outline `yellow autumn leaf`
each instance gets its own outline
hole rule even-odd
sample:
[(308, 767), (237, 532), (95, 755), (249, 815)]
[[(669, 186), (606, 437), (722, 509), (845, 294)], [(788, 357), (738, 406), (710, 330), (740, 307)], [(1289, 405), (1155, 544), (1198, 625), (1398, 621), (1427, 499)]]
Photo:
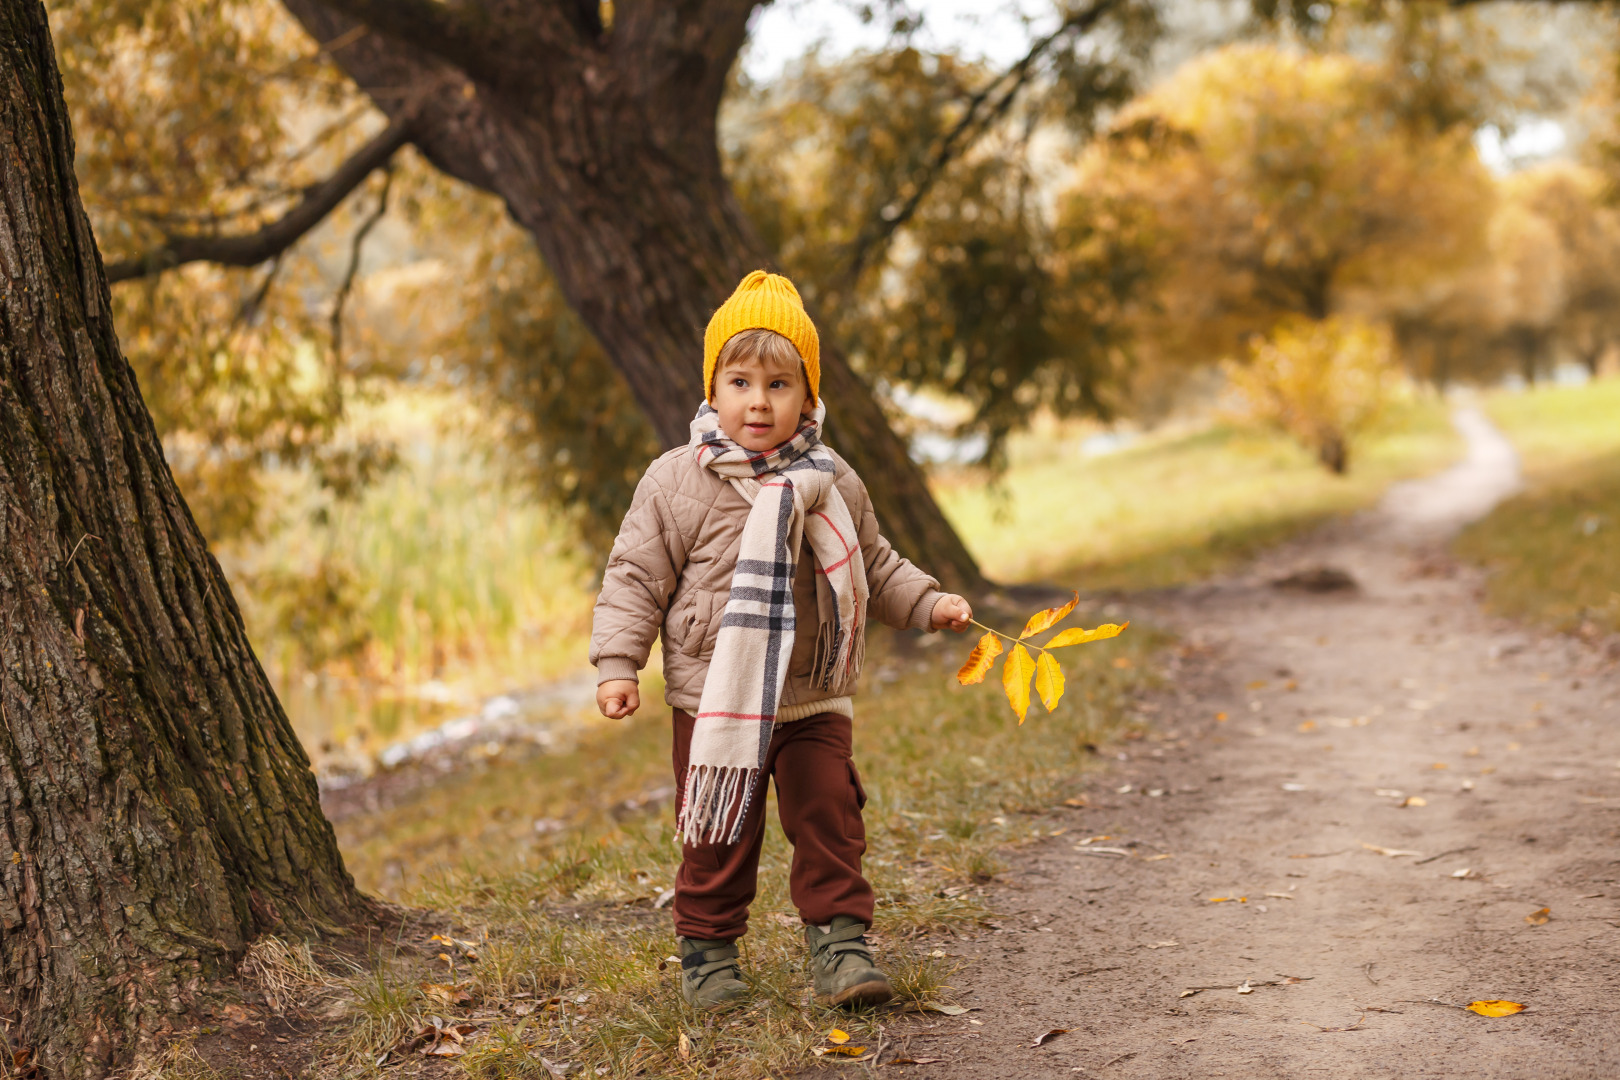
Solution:
[(1004, 663), (1003, 672), (1003, 684), (1006, 695), (1021, 724), (1023, 723), (1030, 703), (1030, 680), (1035, 668), (1034, 660), (1022, 644), (1015, 644)]
[(1502, 1017), (1512, 1015), (1522, 1011), (1526, 1008), (1524, 1004), (1506, 1000), (1479, 1000), (1470, 1003), (1467, 1008), (1482, 1016), (1491, 1017)]
[(1551, 921), (1550, 908), (1544, 907), (1539, 909), (1531, 914), (1524, 917), (1524, 921), (1529, 924), (1535, 926), (1544, 925)]
[(827, 1041), (834, 1044), (843, 1044), (848, 1042), (850, 1038), (848, 1033), (840, 1029), (834, 1028), (829, 1031), (826, 1037)]
[(1043, 652), (1038, 656), (1036, 665), (1035, 688), (1048, 712), (1053, 711), (1063, 695), (1065, 687), (1065, 676), (1056, 660), (1048, 653)]
[(964, 685), (976, 684), (982, 682), (996, 658), (1004, 650), (1000, 639), (994, 632), (986, 632), (979, 640), (967, 661), (958, 671), (957, 676), (960, 683)]
[(1131, 624), (1127, 622), (1123, 624), (1103, 624), (1090, 631), (1078, 627), (1065, 630), (1045, 644), (1047, 649), (1082, 644), (1116, 637)]
[(1078, 603), (1078, 593), (1074, 592), (1073, 599), (1063, 606), (1045, 609), (1030, 617), (1019, 637), (1023, 639), (1042, 632), (1061, 621), (1071, 613)]

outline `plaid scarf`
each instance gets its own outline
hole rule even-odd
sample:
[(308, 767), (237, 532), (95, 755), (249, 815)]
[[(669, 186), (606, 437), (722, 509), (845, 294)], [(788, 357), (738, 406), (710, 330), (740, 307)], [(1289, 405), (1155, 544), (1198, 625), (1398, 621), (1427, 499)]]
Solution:
[(751, 504), (715, 649), (699, 702), (678, 826), (687, 843), (736, 843), (766, 757), (796, 632), (793, 584), (802, 539), (807, 538), (815, 561), (819, 628), (811, 682), (832, 697), (846, 694), (859, 670), (864, 649), (864, 622), (869, 591), (855, 525), (834, 483), (835, 461), (819, 439), (825, 411), (821, 402), (790, 439), (769, 451), (751, 452), (731, 441), (720, 428), (718, 413), (705, 401), (691, 423), (691, 447), (701, 463), (731, 483)]

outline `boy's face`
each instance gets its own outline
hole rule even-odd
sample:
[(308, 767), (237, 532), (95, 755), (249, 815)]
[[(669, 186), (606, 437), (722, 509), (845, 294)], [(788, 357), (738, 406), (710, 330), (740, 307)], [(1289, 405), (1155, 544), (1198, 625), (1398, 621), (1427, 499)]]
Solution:
[(811, 414), (812, 408), (800, 363), (781, 365), (768, 364), (759, 356), (745, 356), (729, 363), (716, 374), (713, 403), (719, 415), (720, 426), (729, 439), (748, 450), (756, 452), (768, 451), (788, 440), (796, 431), (801, 417)]

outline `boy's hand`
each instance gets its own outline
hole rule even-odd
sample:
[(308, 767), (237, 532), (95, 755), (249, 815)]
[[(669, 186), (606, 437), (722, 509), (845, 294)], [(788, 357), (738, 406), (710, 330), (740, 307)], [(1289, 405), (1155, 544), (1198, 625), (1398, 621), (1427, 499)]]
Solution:
[(598, 685), (596, 695), (596, 699), (599, 710), (606, 718), (619, 719), (634, 714), (640, 706), (638, 682), (631, 680), (609, 680)]
[(932, 629), (939, 630), (947, 627), (960, 633), (968, 628), (972, 615), (972, 610), (965, 598), (955, 594), (947, 594), (939, 599), (934, 606), (931, 619)]

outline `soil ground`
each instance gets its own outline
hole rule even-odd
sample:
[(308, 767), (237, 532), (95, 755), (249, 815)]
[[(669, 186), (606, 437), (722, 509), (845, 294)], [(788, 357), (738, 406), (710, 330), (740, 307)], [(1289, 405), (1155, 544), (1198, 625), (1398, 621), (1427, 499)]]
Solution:
[[(936, 943), (964, 963), (953, 981), (972, 1013), (893, 1025), (884, 1055), (939, 1060), (904, 1070), (917, 1078), (999, 1077), (1616, 1077), (1620, 1072), (1620, 680), (1615, 648), (1528, 630), (1482, 613), (1479, 576), (1444, 556), (1443, 540), (1514, 487), (1518, 469), (1511, 449), (1478, 413), (1460, 416), (1470, 458), (1448, 473), (1394, 490), (1377, 510), (1271, 553), (1240, 575), (1183, 590), (1129, 598), (1130, 614), (1178, 629), (1183, 642), (1161, 696), (1143, 705), (1153, 727), (1090, 785), (1088, 808), (1068, 812), (1068, 833), (1021, 852), (994, 898), (1001, 928)], [(1319, 566), (1348, 571), (1357, 588), (1322, 592), (1276, 587), (1278, 578)], [(1495, 1020), (1452, 1006), (1507, 998), (1529, 1009)], [(1068, 1029), (1038, 1048), (1031, 1044), (1048, 1029)]]

